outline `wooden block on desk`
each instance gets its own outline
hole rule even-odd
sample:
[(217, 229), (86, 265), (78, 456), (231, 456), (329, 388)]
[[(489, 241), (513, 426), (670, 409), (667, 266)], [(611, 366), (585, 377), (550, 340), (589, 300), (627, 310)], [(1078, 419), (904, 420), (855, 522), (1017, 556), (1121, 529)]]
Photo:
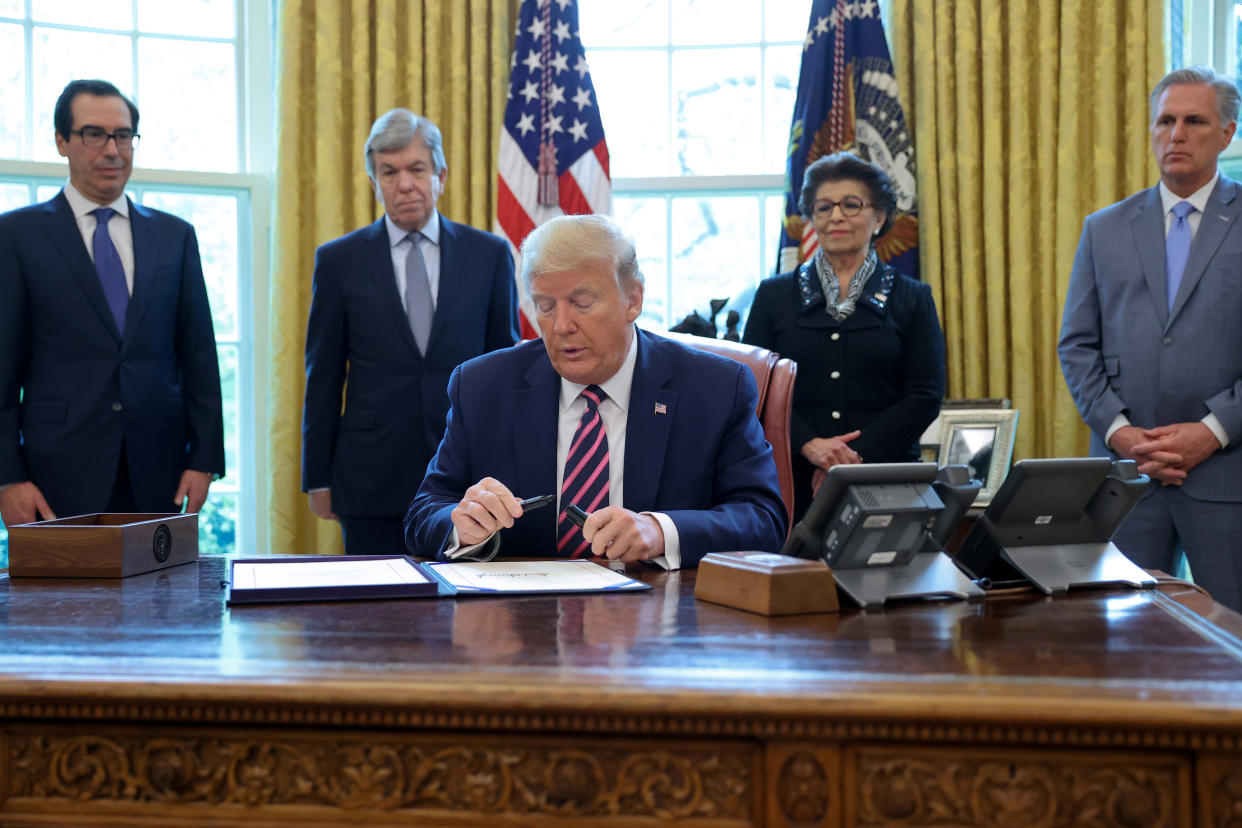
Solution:
[(198, 514), (90, 514), (9, 527), (9, 577), (66, 577), (119, 578), (197, 561)]
[(822, 561), (812, 561), (785, 555), (760, 552), (707, 553), (699, 564), (695, 590), (695, 598), (770, 616), (839, 611), (835, 581), (831, 569)]

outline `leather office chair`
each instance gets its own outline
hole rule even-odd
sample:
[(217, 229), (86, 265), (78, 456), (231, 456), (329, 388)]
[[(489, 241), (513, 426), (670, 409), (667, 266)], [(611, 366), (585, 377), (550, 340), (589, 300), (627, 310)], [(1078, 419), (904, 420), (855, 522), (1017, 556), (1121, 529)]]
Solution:
[(756, 414), (762, 425), (766, 440), (772, 445), (782, 498), (785, 504), (792, 529), (794, 504), (790, 436), (790, 418), (793, 390), (797, 369), (796, 363), (766, 349), (736, 342), (668, 332), (663, 335), (689, 346), (721, 355), (747, 365), (754, 374), (758, 388), (758, 403)]

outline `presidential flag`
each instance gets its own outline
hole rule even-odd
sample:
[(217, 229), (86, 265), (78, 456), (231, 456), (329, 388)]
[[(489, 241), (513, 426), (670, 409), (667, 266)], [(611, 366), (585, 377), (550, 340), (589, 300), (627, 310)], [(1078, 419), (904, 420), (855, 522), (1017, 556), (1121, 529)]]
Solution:
[(852, 152), (884, 169), (894, 185), (899, 213), (891, 229), (875, 243), (878, 257), (901, 272), (919, 279), (916, 184), (912, 142), (898, 95), (897, 86), (876, 0), (813, 0), (811, 15), (803, 45), (803, 59), (788, 148), (785, 213), (778, 273), (790, 271), (816, 254), (819, 245), (810, 221), (803, 219), (797, 207), (805, 167), (819, 157), (843, 150)]
[(595, 93), (578, 29), (578, 11), (574, 0), (523, 0), (515, 35), (508, 97), (498, 157), (498, 194), (496, 231), (509, 240), (518, 267), (523, 337), (536, 337), (533, 309), (520, 280), (521, 264), (518, 249), (531, 230), (549, 219), (566, 214), (611, 213), (612, 202), (609, 156)]

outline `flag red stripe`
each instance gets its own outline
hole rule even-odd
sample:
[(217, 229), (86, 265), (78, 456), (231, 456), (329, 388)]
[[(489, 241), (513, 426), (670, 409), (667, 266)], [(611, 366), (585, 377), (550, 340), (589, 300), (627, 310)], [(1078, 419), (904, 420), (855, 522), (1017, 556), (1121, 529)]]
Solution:
[(510, 189), (502, 174), (498, 179), (497, 220), (506, 236), (515, 247), (520, 247), (521, 243), (535, 226), (531, 219)]
[(611, 178), (609, 166), (610, 162), (608, 150), (605, 141), (601, 140), (594, 146), (593, 151), (606, 177)]
[(569, 171), (561, 174), (558, 181), (559, 193), (559, 205), (564, 213), (570, 215), (582, 215), (594, 213), (591, 206), (579, 186), (576, 178)]

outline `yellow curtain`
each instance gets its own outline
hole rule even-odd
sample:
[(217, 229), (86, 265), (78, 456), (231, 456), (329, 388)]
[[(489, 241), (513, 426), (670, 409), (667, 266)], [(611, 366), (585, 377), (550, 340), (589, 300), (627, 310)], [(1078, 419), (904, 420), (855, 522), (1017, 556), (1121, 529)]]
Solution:
[(1029, 0), (1020, 3), (985, 0), (894, 0), (892, 33), (899, 86), (913, 130), (917, 158), (922, 276), (933, 288), (947, 339), (949, 397), (1009, 397), (1020, 411), (1015, 457), (1075, 456), (1086, 452), (1087, 434), (1062, 378), (1055, 347), (1070, 271), (1084, 216), (1156, 181), (1157, 173), (1149, 147), (1147, 97), (1164, 70), (1162, 4), (1145, 0)]
[(270, 345), (268, 491), (270, 552), (334, 554), (341, 549), (339, 525), (314, 519), (301, 492), (301, 413), (304, 389), (304, 345), (315, 247), (374, 220), (382, 214), (365, 174), (363, 148), (372, 122), (382, 113), (399, 105), (431, 118), (442, 130), (449, 174), (439, 208), (450, 218), (489, 230), (493, 223), (496, 181), (495, 158), (503, 116), (517, 0), (283, 0), (278, 11), (277, 156), (268, 336)]

